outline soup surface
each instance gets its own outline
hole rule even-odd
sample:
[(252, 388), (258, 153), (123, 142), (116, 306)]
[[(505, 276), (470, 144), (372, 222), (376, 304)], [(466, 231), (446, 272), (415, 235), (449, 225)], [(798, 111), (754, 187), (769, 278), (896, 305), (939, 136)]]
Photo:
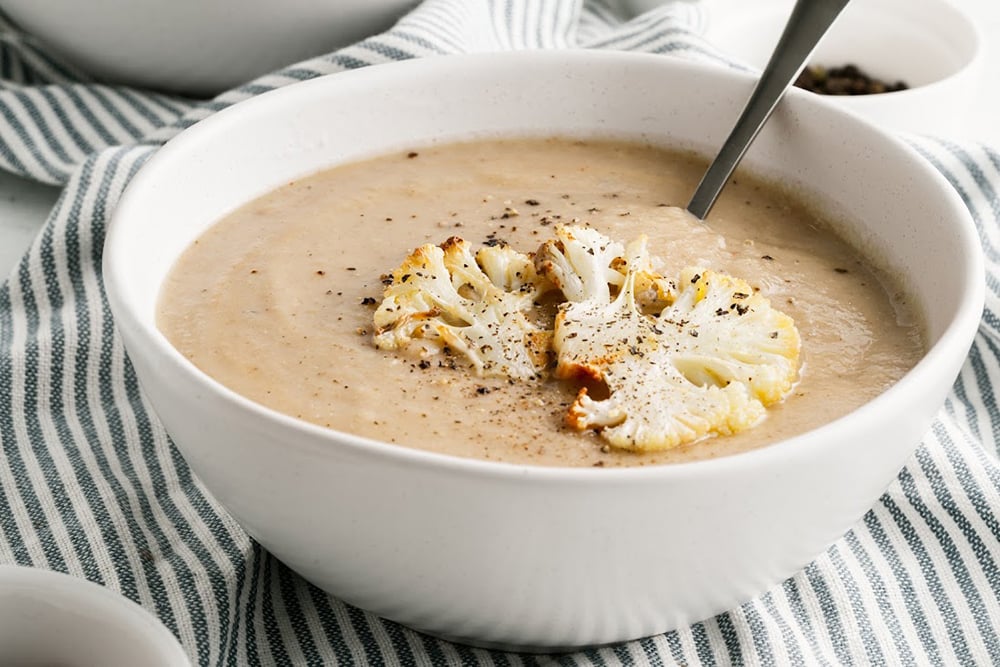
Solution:
[[(923, 349), (920, 327), (901, 294), (799, 203), (757, 181), (741, 176), (729, 185), (705, 225), (675, 206), (686, 202), (705, 166), (698, 158), (645, 145), (607, 140), (581, 141), (555, 138), (483, 141), (426, 147), (335, 168), (287, 185), (239, 209), (209, 229), (177, 262), (162, 292), (157, 322), (170, 341), (200, 369), (235, 391), (279, 411), (324, 426), (383, 441), (465, 457), (553, 466), (643, 465), (703, 459), (740, 452), (804, 432), (850, 412), (891, 385), (915, 364)], [(796, 321), (802, 340), (800, 380), (786, 401), (769, 409), (767, 419), (751, 430), (656, 453), (639, 454), (609, 449), (597, 434), (572, 431), (562, 421), (577, 388), (554, 380), (515, 382), (477, 377), (466, 370), (374, 348), (371, 317), (382, 296), (383, 280), (414, 247), (459, 235), (476, 245), (499, 239), (526, 253), (552, 237), (552, 225), (571, 222), (590, 226), (623, 243), (647, 233), (650, 252), (665, 261), (667, 276), (693, 264), (744, 278)]]

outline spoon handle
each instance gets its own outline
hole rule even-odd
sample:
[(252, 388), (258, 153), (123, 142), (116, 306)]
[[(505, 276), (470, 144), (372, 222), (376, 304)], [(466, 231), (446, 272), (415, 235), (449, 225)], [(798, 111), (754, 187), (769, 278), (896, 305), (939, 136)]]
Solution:
[(740, 116), (717, 156), (704, 175), (686, 209), (701, 220), (707, 216), (722, 189), (765, 122), (769, 117), (786, 90), (794, 81), (805, 65), (807, 58), (850, 0), (797, 0), (776, 47), (751, 94)]

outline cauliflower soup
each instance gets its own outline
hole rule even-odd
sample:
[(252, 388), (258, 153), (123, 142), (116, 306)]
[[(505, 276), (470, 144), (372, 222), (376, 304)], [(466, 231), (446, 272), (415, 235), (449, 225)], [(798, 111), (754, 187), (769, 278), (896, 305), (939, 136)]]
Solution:
[[(706, 225), (675, 206), (687, 199), (705, 166), (699, 158), (638, 143), (554, 138), (480, 141), (419, 148), (331, 169), (289, 184), (229, 214), (197, 240), (173, 268), (161, 295), (157, 322), (168, 339), (199, 368), (233, 390), (274, 409), (320, 425), (382, 441), (465, 457), (553, 466), (643, 465), (704, 459), (744, 451), (807, 431), (850, 412), (887, 388), (915, 364), (923, 350), (922, 332), (901, 291), (800, 202), (761, 182), (739, 175), (722, 195)], [(740, 357), (780, 336), (797, 365), (784, 367), (782, 391), (737, 434), (702, 437), (735, 429), (698, 430), (693, 443), (675, 439), (657, 451), (640, 451), (602, 437), (603, 428), (581, 418), (579, 377), (558, 379), (546, 373), (488, 374), (451, 344), (397, 350), (383, 340), (397, 323), (387, 316), (383, 296), (413, 286), (404, 260), (415, 248), (462, 243), (479, 249), (513, 248), (530, 257), (558, 236), (561, 249), (568, 230), (625, 241), (645, 234), (645, 246), (664, 276), (685, 276), (669, 285), (702, 284), (704, 273), (734, 275), (732, 295), (780, 311), (755, 330), (734, 317), (747, 311), (741, 300), (715, 312), (732, 322), (724, 336)], [(684, 373), (696, 390), (711, 384), (733, 390), (715, 363)], [(530, 326), (543, 332), (564, 306), (538, 295)], [(685, 340), (692, 341), (710, 325), (676, 318)], [(593, 382), (587, 389), (599, 405), (609, 404), (608, 386)], [(455, 317), (436, 306), (426, 313), (456, 326)], [(622, 329), (624, 317), (609, 313), (610, 329)]]

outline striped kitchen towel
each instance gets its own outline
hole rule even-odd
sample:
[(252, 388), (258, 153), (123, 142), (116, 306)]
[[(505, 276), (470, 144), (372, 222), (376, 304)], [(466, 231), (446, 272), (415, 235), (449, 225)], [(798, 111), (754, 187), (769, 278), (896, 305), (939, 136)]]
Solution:
[(98, 84), (49, 55), (43, 47), (8, 24), (0, 27), (0, 166), (19, 175), (63, 187), (61, 196), (31, 247), (0, 288), (0, 561), (70, 572), (121, 592), (158, 616), (178, 637), (196, 665), (388, 664), (415, 665), (546, 665), (676, 664), (691, 665), (981, 665), (1000, 662), (1000, 464), (996, 458), (1000, 417), (996, 397), (1000, 370), (1000, 154), (985, 146), (927, 138), (911, 139), (918, 150), (946, 176), (965, 200), (979, 227), (988, 263), (988, 307), (965, 367), (922, 445), (891, 487), (856, 527), (796, 576), (740, 607), (684, 629), (634, 642), (564, 655), (530, 656), (475, 649), (432, 639), (343, 604), (310, 586), (255, 544), (193, 478), (138, 388), (102, 291), (101, 254), (106, 222), (126, 183), (167, 138), (223, 107), (294, 81), (394, 60), (470, 51), (578, 47), (633, 50), (725, 63), (699, 37), (704, 8), (693, 2), (674, 2), (629, 20), (599, 0), (425, 0), (390, 31), (337, 52), (290, 67), (203, 102)]

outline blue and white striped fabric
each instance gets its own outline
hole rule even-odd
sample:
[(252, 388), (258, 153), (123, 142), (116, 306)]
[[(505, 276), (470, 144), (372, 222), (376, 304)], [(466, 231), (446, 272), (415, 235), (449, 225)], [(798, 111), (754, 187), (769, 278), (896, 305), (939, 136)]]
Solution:
[(573, 47), (628, 49), (722, 62), (698, 36), (703, 10), (691, 2), (674, 3), (626, 22), (606, 5), (582, 0), (427, 0), (387, 34), (264, 77), (204, 103), (94, 83), (48, 55), (44, 48), (8, 25), (0, 26), (0, 167), (62, 188), (62, 195), (32, 246), (0, 289), (0, 561), (63, 571), (104, 584), (150, 609), (176, 634), (196, 665), (376, 664), (431, 665), (459, 664), (912, 665), (1000, 665), (1000, 465), (998, 459), (1000, 355), (1000, 154), (984, 146), (914, 137), (914, 145), (955, 185), (978, 223), (988, 262), (988, 306), (967, 364), (923, 444), (887, 492), (855, 528), (798, 575), (737, 609), (687, 628), (636, 642), (565, 655), (527, 656), (473, 649), (429, 638), (350, 607), (311, 587), (255, 544), (195, 481), (140, 392), (103, 296), (100, 261), (106, 221), (127, 182), (164, 140), (221, 108), (269, 89), (312, 77), (399, 59), (472, 51)]

